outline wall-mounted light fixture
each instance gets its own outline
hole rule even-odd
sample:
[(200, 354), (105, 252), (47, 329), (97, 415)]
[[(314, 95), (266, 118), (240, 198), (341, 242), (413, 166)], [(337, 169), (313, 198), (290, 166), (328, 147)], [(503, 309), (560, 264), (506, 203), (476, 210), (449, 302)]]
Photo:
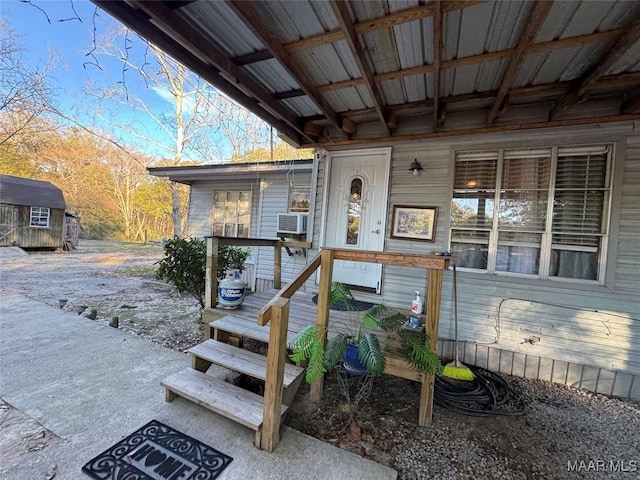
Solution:
[(420, 173), (418, 172), (424, 169), (423, 168), (419, 162), (416, 160), (418, 159), (414, 159), (409, 168), (410, 171), (413, 171), (413, 175), (416, 176)]

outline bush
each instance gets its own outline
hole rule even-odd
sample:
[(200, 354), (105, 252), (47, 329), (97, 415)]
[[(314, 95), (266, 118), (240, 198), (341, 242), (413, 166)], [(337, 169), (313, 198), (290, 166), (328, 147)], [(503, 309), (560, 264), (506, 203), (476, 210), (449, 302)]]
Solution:
[[(164, 257), (157, 263), (159, 267), (156, 273), (156, 278), (167, 281), (173, 285), (179, 293), (189, 293), (199, 301), (201, 308), (205, 308), (206, 258), (206, 245), (204, 241), (196, 238), (181, 238), (176, 236), (164, 243)], [(218, 280), (224, 278), (227, 269), (238, 269), (241, 273), (244, 269), (244, 264), (250, 253), (250, 249), (244, 249), (237, 247), (221, 245), (218, 250), (218, 259), (217, 276)]]
[(173, 285), (179, 293), (189, 293), (199, 301), (201, 308), (205, 307), (204, 299), (205, 295), (206, 251), (205, 241), (193, 238), (186, 239), (175, 236), (164, 243), (164, 257), (158, 263), (159, 267), (156, 273), (156, 278), (167, 281)]

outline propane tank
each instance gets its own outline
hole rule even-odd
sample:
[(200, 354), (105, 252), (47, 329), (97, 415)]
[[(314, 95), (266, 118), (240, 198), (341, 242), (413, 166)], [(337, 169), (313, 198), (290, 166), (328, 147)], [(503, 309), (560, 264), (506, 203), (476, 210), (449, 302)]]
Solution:
[(221, 280), (218, 288), (219, 302), (220, 306), (224, 308), (234, 309), (241, 305), (245, 297), (247, 284), (241, 279), (239, 270), (236, 269), (228, 271), (225, 278)]

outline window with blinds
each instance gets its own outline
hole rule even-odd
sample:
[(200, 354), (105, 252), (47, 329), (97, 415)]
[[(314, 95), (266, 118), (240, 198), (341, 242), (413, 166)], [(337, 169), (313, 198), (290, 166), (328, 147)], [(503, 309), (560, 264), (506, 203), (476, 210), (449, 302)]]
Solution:
[(250, 192), (236, 191), (219, 191), (214, 193), (213, 231), (213, 235), (218, 236), (248, 238), (250, 227)]
[(528, 149), (503, 149), (475, 152), (459, 152), (456, 157), (451, 226), (451, 250), (455, 253), (457, 266), (487, 271), (491, 273), (549, 278), (559, 277), (604, 282), (604, 249), (608, 232), (608, 208), (610, 197), (611, 145), (604, 146), (556, 147)]

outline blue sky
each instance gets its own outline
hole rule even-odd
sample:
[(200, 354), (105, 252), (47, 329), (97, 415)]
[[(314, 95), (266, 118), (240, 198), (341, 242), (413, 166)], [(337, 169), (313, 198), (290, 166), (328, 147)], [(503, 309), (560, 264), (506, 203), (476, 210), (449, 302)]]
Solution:
[[(13, 0), (0, 0), (0, 17), (19, 35), (18, 43), (25, 48), (24, 60), (32, 66), (41, 65), (49, 59), (51, 50), (58, 53), (55, 69), (52, 76), (53, 83), (61, 90), (56, 99), (60, 109), (66, 112), (74, 111), (76, 116), (85, 123), (89, 122), (89, 111), (86, 107), (92, 101), (81, 95), (85, 85), (104, 85), (118, 87), (123, 75), (123, 63), (100, 56), (97, 60), (102, 70), (90, 64), (95, 62), (89, 54), (93, 48), (94, 22), (98, 37), (119, 24), (107, 14), (98, 9), (98, 16), (94, 17), (95, 5), (87, 0), (33, 0), (29, 3)], [(156, 91), (149, 89), (141, 82), (136, 83), (136, 75), (126, 73), (126, 86), (132, 95), (142, 97), (156, 114), (172, 111), (170, 99)], [(157, 127), (144, 115), (132, 109), (120, 106), (114, 109), (120, 121), (137, 121), (140, 128), (147, 129), (159, 139), (162, 135)], [(132, 34), (134, 50), (139, 54), (144, 50), (140, 41)], [(162, 154), (155, 147), (147, 146), (145, 152), (158, 156)], [(124, 132), (121, 136), (125, 141), (130, 140)], [(88, 115), (82, 119), (83, 111)]]

